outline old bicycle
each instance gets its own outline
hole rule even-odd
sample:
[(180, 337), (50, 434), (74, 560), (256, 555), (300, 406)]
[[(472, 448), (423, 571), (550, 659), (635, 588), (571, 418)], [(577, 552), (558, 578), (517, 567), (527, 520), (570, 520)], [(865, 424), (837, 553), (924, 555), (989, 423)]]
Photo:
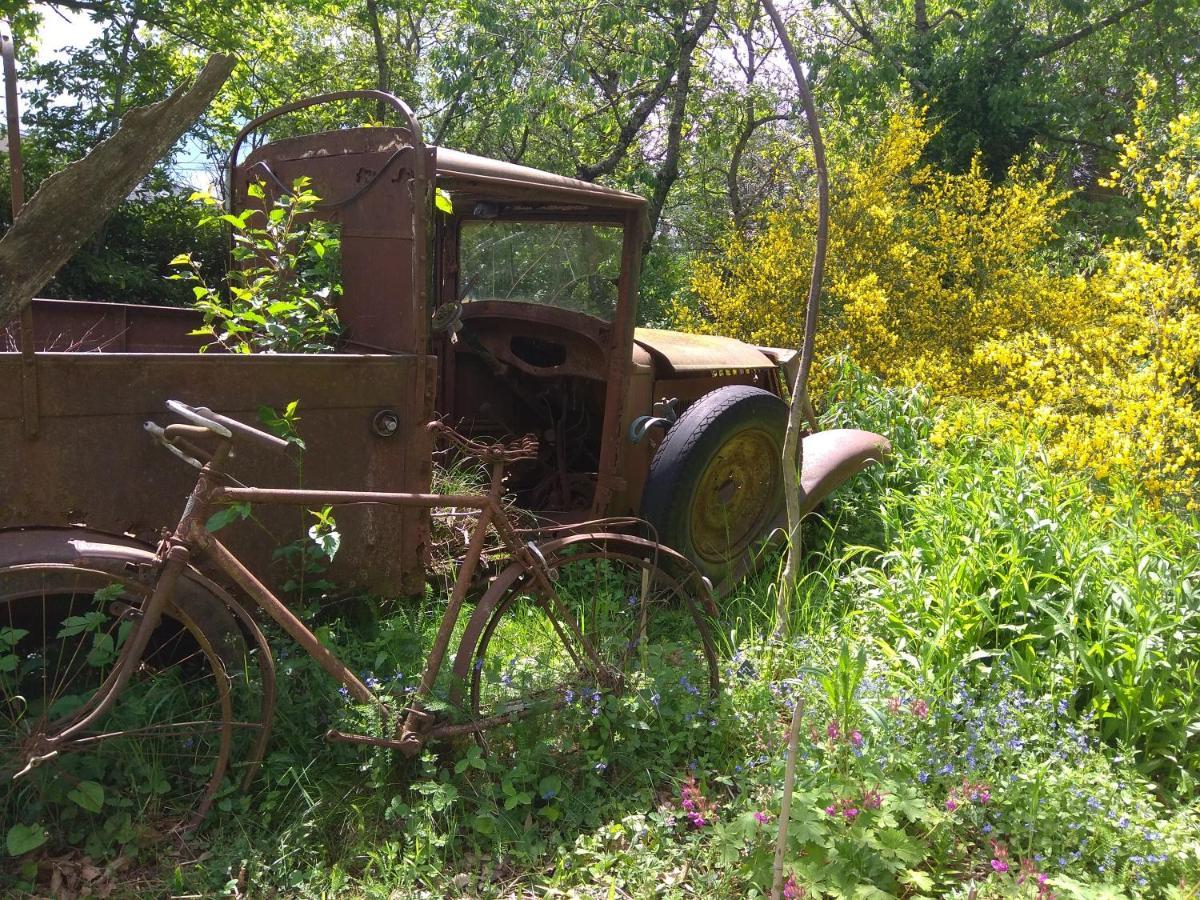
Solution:
[[(523, 717), (559, 709), (580, 694), (643, 692), (658, 702), (706, 703), (718, 689), (717, 661), (707, 620), (713, 609), (709, 586), (681, 556), (649, 539), (613, 531), (553, 532), (546, 540), (516, 527), (502, 504), (506, 466), (537, 452), (531, 437), (507, 443), (478, 443), (437, 422), (430, 426), (447, 443), (490, 466), (490, 488), (481, 494), (394, 493), (279, 489), (242, 486), (228, 471), (235, 446), (288, 453), (289, 442), (206, 408), (170, 401), (168, 407), (182, 422), (145, 429), (199, 474), (180, 520), (156, 550), (92, 541), (73, 541), (72, 556), (15, 564), (0, 559), (0, 779), (4, 787), (2, 826), (37, 823), (66, 843), (82, 832), (86, 815), (114, 817), (128, 829), (184, 834), (202, 821), (219, 792), (250, 784), (269, 740), (277, 686), (271, 646), (244, 601), (250, 601), (359, 703), (374, 706), (385, 725), (382, 734), (325, 733), (328, 739), (417, 753), (430, 742), (476, 735)], [(208, 529), (210, 515), (232, 503), (305, 507), (364, 503), (478, 511), (450, 596), (415, 692), (403, 699), (373, 690)], [(510, 560), (488, 583), (466, 620), (450, 668), (446, 696), (433, 703), (452, 637), (462, 616), (488, 534), (497, 535)]]

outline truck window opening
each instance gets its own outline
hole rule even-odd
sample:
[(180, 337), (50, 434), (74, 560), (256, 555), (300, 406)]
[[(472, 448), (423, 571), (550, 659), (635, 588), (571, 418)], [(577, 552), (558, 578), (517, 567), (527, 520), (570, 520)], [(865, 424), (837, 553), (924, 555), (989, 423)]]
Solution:
[(574, 222), (470, 220), (463, 223), (460, 236), (460, 280), (465, 289), (464, 302), (484, 300), (505, 300), (546, 305), (581, 312), (610, 322), (614, 317), (618, 298), (617, 283), (621, 268), (622, 228), (614, 225)]

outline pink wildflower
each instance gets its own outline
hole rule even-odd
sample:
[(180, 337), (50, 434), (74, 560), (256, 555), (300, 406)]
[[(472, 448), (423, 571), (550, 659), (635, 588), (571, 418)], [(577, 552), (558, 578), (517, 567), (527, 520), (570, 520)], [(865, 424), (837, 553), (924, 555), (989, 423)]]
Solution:
[(783, 887), (782, 896), (788, 900), (795, 900), (803, 896), (803, 890), (796, 882), (794, 876), (789, 876)]
[(957, 809), (958, 805), (955, 799), (951, 797), (946, 800), (945, 805), (945, 809), (952, 812)]
[(755, 820), (760, 824), (765, 824), (770, 820), (771, 816), (767, 813), (763, 811), (758, 811), (754, 813)]
[(847, 820), (852, 821), (856, 818), (860, 811), (856, 808), (848, 808), (843, 811), (844, 816)]
[(877, 788), (872, 790), (865, 792), (860, 802), (862, 807), (868, 809), (880, 809), (882, 802), (882, 798)]
[(837, 740), (840, 736), (840, 730), (836, 721), (831, 721), (828, 725), (826, 731), (827, 735), (830, 740)]
[(1000, 859), (991, 859), (991, 865), (994, 871), (998, 873), (1006, 873), (1009, 871), (1009, 867), (1008, 863)]
[(715, 813), (716, 809), (715, 805), (705, 797), (695, 781), (694, 776), (689, 776), (681, 786), (680, 793), (680, 806), (685, 811), (689, 824), (694, 828), (700, 828), (711, 823), (716, 817)]
[(894, 715), (900, 713), (902, 706), (902, 702), (900, 698), (896, 696), (889, 698), (887, 705), (888, 712)]
[(860, 731), (855, 730), (850, 735), (850, 743), (856, 748), (861, 746), (863, 742), (863, 737)]
[(836, 815), (837, 811), (836, 805), (831, 805), (826, 807), (824, 811), (827, 815), (832, 816)]
[(929, 708), (927, 702), (921, 698), (910, 702), (910, 708), (912, 712), (918, 719), (923, 720), (927, 718), (929, 714)]

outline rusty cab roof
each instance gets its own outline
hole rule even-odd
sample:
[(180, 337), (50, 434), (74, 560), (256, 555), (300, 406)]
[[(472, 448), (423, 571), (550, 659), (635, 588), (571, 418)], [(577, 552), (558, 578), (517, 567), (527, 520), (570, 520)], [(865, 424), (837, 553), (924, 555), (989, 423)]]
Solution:
[(461, 194), (467, 199), (477, 196), (486, 200), (537, 203), (558, 203), (629, 211), (641, 209), (647, 201), (636, 194), (512, 163), (492, 159), (447, 148), (436, 147), (436, 172), (438, 184), (452, 193)]
[[(435, 153), (437, 182), (441, 187), (461, 197), (465, 203), (477, 199), (499, 202), (560, 205), (608, 210), (621, 214), (638, 213), (646, 204), (645, 199), (636, 194), (525, 166), (442, 147), (429, 147)], [(261, 161), (298, 161), (349, 155), (353, 156), (393, 152), (410, 143), (409, 132), (404, 128), (363, 126), (280, 138), (254, 149), (238, 168), (245, 172)]]

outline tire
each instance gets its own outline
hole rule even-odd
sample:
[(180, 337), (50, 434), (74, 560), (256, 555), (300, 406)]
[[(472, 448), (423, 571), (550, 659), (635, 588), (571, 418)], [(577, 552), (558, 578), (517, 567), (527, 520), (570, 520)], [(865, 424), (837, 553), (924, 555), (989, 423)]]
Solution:
[(559, 602), (606, 665), (601, 673), (578, 661), (584, 655), (569, 628), (563, 629), (547, 615), (526, 571), (515, 564), (497, 578), (497, 590), (483, 599), (465, 630), (455, 658), (451, 703), (464, 711), (470, 720), (519, 720), (554, 712), (574, 704), (594, 710), (610, 695), (635, 696), (638, 702), (682, 715), (701, 715), (714, 703), (719, 691), (718, 662), (705, 611), (698, 600), (657, 563), (652, 542), (634, 540), (580, 541), (546, 553)]
[(112, 708), (93, 726), (59, 748), (59, 753), (14, 780), (36, 750), (39, 733), (60, 731), (77, 715), (73, 713), (110, 679), (119, 652), (152, 588), (114, 566), (98, 561), (90, 565), (46, 561), (0, 567), (0, 782), (6, 786), (0, 804), (0, 834), (17, 824), (44, 830), (47, 850), (79, 845), (98, 833), (119, 843), (151, 844), (189, 831), (201, 822), (221, 788), (234, 789), (231, 761), (254, 755), (264, 729), (258, 718), (260, 698), (245, 690), (247, 682), (258, 680), (258, 670), (233, 615), (214, 596), (190, 597), (183, 606), (169, 600), (139, 665)]
[(784, 503), (781, 456), (788, 408), (782, 399), (762, 389), (734, 384), (714, 390), (690, 405), (668, 431), (653, 457), (642, 496), (640, 515), (657, 529), (657, 538), (686, 557), (721, 590), (755, 569), (758, 546), (783, 515)]

